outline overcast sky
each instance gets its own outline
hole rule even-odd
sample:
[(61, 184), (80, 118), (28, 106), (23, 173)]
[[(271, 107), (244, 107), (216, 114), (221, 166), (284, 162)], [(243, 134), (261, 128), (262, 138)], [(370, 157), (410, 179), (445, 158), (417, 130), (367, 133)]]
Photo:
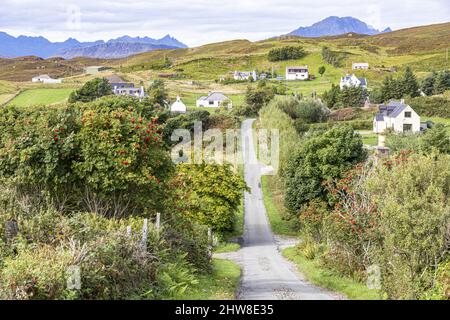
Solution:
[(15, 35), (42, 35), (53, 41), (62, 41), (72, 37), (82, 41), (102, 39), (106, 40), (127, 34), (133, 36), (149, 36), (155, 38), (160, 38), (168, 33), (190, 46), (232, 39), (241, 39), (258, 40), (287, 33), (301, 26), (307, 26), (331, 15), (356, 17), (379, 29), (384, 29), (388, 26), (395, 29), (450, 21), (450, 0), (314, 0), (138, 0), (134, 1), (117, 0), (0, 0), (0, 30)]

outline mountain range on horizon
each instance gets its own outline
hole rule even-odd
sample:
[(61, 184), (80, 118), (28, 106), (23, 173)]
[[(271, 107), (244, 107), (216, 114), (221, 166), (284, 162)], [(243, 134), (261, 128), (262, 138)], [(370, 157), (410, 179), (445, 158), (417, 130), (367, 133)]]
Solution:
[(387, 28), (382, 31), (378, 30), (362, 21), (353, 17), (343, 17), (331, 16), (327, 18), (307, 27), (301, 27), (287, 34), (288, 35), (307, 37), (312, 37), (334, 36), (349, 33), (351, 32), (359, 34), (368, 35), (374, 35), (382, 33), (390, 32), (392, 31), (390, 27)]
[[(67, 59), (78, 57), (103, 58), (108, 59), (122, 58), (136, 54), (161, 49), (173, 49), (186, 48), (188, 46), (171, 36), (167, 35), (160, 39), (155, 39), (148, 37), (132, 37), (127, 35), (106, 41), (102, 40), (90, 42), (81, 42), (74, 38), (70, 38), (63, 42), (52, 42), (41, 36), (37, 37), (23, 36), (14, 37), (4, 32), (0, 32), (0, 57), (9, 58), (13, 58), (23, 56), (37, 56), (41, 58), (60, 57)], [(308, 27), (301, 27), (287, 34), (295, 36), (310, 37), (335, 36), (351, 32), (366, 35), (374, 35), (382, 33), (391, 32), (390, 28), (380, 31), (360, 20), (352, 17), (343, 17), (331, 16)]]
[(14, 37), (4, 32), (0, 32), (0, 57), (9, 58), (13, 58), (23, 56), (36, 56), (41, 58), (60, 57), (68, 59), (76, 57), (107, 58), (120, 58), (139, 53), (161, 49), (170, 49), (187, 48), (187, 46), (172, 36), (168, 35), (160, 39), (155, 39), (148, 37), (131, 37), (126, 35), (118, 38), (106, 41), (102, 40), (91, 42), (81, 42), (73, 38), (70, 38), (63, 42), (52, 42), (43, 37), (22, 36)]

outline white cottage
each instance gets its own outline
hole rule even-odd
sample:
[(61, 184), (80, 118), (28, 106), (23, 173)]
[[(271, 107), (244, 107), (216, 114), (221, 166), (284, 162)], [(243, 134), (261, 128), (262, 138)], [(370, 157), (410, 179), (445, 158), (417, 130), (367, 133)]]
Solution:
[(374, 122), (374, 129), (373, 129), (375, 133), (382, 133), (388, 129), (392, 129), (398, 133), (405, 133), (409, 132), (414, 133), (419, 133), (421, 130), (421, 119), (419, 115), (408, 105), (402, 100), (401, 102), (391, 102), (386, 105), (379, 105), (379, 112), (375, 115)]
[(178, 95), (177, 98), (175, 102), (171, 105), (170, 110), (171, 112), (178, 113), (183, 113), (183, 114), (187, 112), (187, 108), (185, 104), (182, 102), (180, 97)]
[(352, 63), (352, 69), (355, 70), (368, 70), (369, 68), (369, 63), (363, 62), (365, 63)]
[(231, 99), (224, 95), (224, 94), (216, 92), (212, 92), (207, 96), (200, 97), (197, 101), (196, 106), (199, 107), (211, 107), (218, 108), (224, 106), (231, 109), (232, 107), (232, 103)]
[(307, 64), (306, 66), (287, 67), (286, 70), (286, 80), (308, 80), (309, 78), (309, 72)]
[(365, 78), (358, 78), (353, 74), (351, 75), (345, 75), (347, 76), (341, 78), (340, 82), (340, 86), (341, 90), (345, 88), (346, 87), (361, 87), (365, 89), (367, 89), (367, 79)]
[(51, 76), (44, 74), (46, 75), (40, 75), (32, 78), (32, 82), (35, 83), (42, 82), (40, 83), (51, 84), (58, 84), (62, 83), (62, 80), (60, 79), (54, 79), (50, 77)]
[(251, 71), (253, 72), (247, 72), (235, 71), (233, 76), (234, 80), (239, 81), (249, 81), (251, 76), (254, 81), (258, 80), (257, 78), (257, 74), (256, 70)]

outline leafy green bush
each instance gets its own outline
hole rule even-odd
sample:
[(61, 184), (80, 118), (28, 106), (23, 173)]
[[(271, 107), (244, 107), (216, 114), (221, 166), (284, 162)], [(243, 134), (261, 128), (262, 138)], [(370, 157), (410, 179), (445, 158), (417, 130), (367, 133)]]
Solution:
[(322, 183), (329, 179), (340, 179), (342, 175), (356, 164), (365, 160), (367, 155), (363, 147), (362, 139), (359, 135), (355, 134), (353, 128), (347, 126), (332, 129), (321, 135), (310, 137), (300, 148), (296, 153), (292, 153), (284, 173), (286, 191), (285, 204), (289, 211), (293, 214), (297, 214), (303, 205), (314, 199), (326, 199), (326, 190)]
[(298, 148), (302, 141), (294, 126), (293, 120), (284, 112), (279, 108), (278, 104), (286, 98), (284, 97), (278, 97), (260, 111), (261, 127), (267, 130), (279, 130), (280, 147), (280, 154), (279, 158), (280, 162), (278, 174), (282, 175), (286, 167), (290, 155)]
[(113, 93), (112, 90), (113, 89), (107, 79), (103, 78), (97, 78), (84, 83), (83, 87), (71, 93), (69, 99), (69, 103), (82, 102), (90, 102), (104, 96), (110, 95)]
[(246, 104), (246, 108), (242, 109), (242, 113), (238, 115), (249, 116), (253, 116), (259, 113), (260, 109), (268, 104), (274, 97), (274, 93), (272, 89), (268, 86), (267, 86), (265, 80), (258, 83), (256, 88), (248, 86), (245, 99)]
[[(77, 206), (80, 210), (86, 210), (110, 215), (143, 214), (148, 210), (162, 210), (163, 195), (166, 182), (173, 171), (173, 166), (161, 136), (162, 127), (157, 124), (156, 118), (148, 119), (132, 108), (127, 109), (103, 107), (97, 104), (93, 110), (85, 106), (75, 106), (19, 112), (13, 109), (2, 110), (0, 114), (6, 121), (5, 126), (0, 126), (2, 133), (0, 140), (0, 175), (11, 183), (24, 195), (38, 199), (43, 198), (60, 208)], [(6, 123), (15, 123), (11, 128)]]
[(326, 120), (329, 112), (319, 103), (315, 101), (311, 100), (302, 100), (295, 97), (287, 97), (284, 99), (278, 100), (277, 104), (279, 108), (288, 114), (291, 118), (295, 120), (299, 119), (305, 123), (313, 123), (322, 122)]
[(382, 288), (390, 299), (418, 299), (429, 289), (433, 286), (436, 264), (442, 261), (445, 256), (448, 244), (447, 240), (450, 215), (450, 155), (432, 155), (430, 156), (416, 156), (393, 162), (389, 160), (387, 165), (379, 166), (367, 181), (368, 191), (373, 195), (373, 199), (380, 212), (379, 226), (383, 239), (383, 244), (375, 254), (375, 258), (382, 270)]
[(229, 165), (204, 164), (200, 165), (196, 165), (180, 164), (179, 169), (181, 177), (189, 191), (188, 196), (189, 205), (186, 213), (200, 223), (208, 226), (219, 233), (231, 230), (234, 228), (235, 216), (241, 202), (243, 192), (247, 190), (245, 182), (238, 174), (234, 173)]

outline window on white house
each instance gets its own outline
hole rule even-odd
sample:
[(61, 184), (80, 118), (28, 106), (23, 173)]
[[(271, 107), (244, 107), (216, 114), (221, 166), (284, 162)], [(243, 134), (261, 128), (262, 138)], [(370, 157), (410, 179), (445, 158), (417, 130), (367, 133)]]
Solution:
[(412, 116), (412, 112), (405, 112), (405, 118), (411, 118)]

